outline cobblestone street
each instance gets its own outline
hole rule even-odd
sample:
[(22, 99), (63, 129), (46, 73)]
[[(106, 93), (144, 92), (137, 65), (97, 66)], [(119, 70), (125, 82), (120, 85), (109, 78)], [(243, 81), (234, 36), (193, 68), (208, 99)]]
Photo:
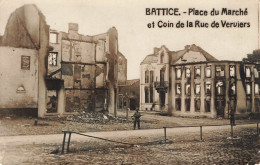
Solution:
[[(2, 143), (1, 153), (3, 164), (245, 164), (255, 157), (260, 148), (259, 136), (256, 136), (256, 125), (247, 125), (245, 126), (236, 126), (234, 129), (234, 137), (238, 136), (241, 138), (234, 140), (227, 139), (230, 135), (230, 129), (228, 126), (216, 127), (205, 127), (203, 130), (203, 141), (200, 140), (199, 128), (177, 128), (167, 130), (167, 136), (168, 142), (164, 145), (164, 141), (151, 143), (146, 143), (149, 142), (163, 140), (163, 130), (157, 130), (124, 131), (114, 132), (106, 132), (92, 133), (91, 135), (101, 136), (106, 138), (124, 142), (137, 143), (133, 146), (117, 144), (99, 140), (86, 138), (86, 137), (79, 138), (75, 135), (72, 135), (70, 153), (61, 155), (60, 153), (61, 149), (62, 135), (56, 137), (49, 138), (50, 142), (37, 138), (36, 143), (29, 139), (25, 143), (22, 139), (13, 145), (10, 138), (8, 143)], [(51, 152), (55, 153), (56, 148), (60, 148), (58, 154), (50, 154)], [(0, 141), (8, 141), (7, 137), (3, 140), (4, 136)]]

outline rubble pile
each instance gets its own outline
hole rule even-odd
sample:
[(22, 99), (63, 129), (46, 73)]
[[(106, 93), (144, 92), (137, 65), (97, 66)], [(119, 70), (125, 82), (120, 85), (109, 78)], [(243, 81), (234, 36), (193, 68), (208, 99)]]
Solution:
[(82, 123), (90, 123), (105, 124), (109, 122), (120, 122), (120, 123), (124, 122), (128, 122), (127, 120), (122, 118), (114, 117), (108, 114), (106, 114), (99, 112), (88, 112), (82, 111), (75, 115), (71, 115), (67, 116), (66, 120), (68, 121), (72, 121)]

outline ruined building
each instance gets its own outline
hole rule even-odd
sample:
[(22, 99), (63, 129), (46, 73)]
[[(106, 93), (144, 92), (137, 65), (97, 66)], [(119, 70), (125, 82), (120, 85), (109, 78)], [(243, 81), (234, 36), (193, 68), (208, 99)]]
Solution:
[(118, 108), (120, 109), (129, 108), (131, 110), (135, 110), (138, 106), (139, 108), (140, 94), (140, 79), (134, 79), (130, 80), (127, 80), (125, 84), (119, 86), (119, 97)]
[(37, 113), (39, 117), (73, 114), (79, 111), (95, 111), (108, 112), (116, 116), (118, 91), (118, 34), (116, 28), (112, 27), (105, 33), (93, 36), (82, 35), (78, 33), (78, 24), (73, 23), (69, 23), (68, 33), (51, 30), (47, 24), (44, 16), (35, 5), (25, 5), (12, 13), (8, 21), (4, 35), (0, 37), (0, 58), (1, 62), (0, 69), (0, 79), (1, 83), (4, 87), (0, 94), (0, 107), (2, 111), (11, 110), (18, 112), (29, 113), (27, 112)]
[(208, 117), (212, 118), (219, 117), (225, 118), (229, 117), (230, 111), (234, 110), (236, 115), (239, 116), (247, 115), (251, 113), (260, 113), (259, 108), (260, 108), (259, 81), (259, 71), (254, 63), (244, 63), (240, 61), (219, 61), (201, 48), (195, 45), (187, 45), (184, 50), (176, 51), (169, 51), (164, 45), (160, 48), (154, 48), (154, 53), (145, 57), (141, 64), (140, 100), (140, 108), (143, 110), (154, 110), (166, 111), (170, 114), (176, 116), (193, 116)]
[(118, 99), (118, 109), (124, 109), (128, 108), (132, 110), (136, 109), (136, 107), (139, 107), (139, 103), (140, 87), (140, 81), (139, 79), (127, 80), (127, 59), (121, 54), (123, 53), (118, 52), (118, 90), (119, 94)]
[(120, 52), (118, 52), (118, 83), (119, 87), (121, 85), (125, 85), (127, 80), (127, 60), (124, 55)]

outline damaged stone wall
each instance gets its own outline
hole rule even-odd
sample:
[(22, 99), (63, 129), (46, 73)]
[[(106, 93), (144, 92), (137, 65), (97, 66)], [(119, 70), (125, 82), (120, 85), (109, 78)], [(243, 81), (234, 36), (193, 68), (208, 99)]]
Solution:
[[(108, 111), (114, 114), (117, 95), (116, 89), (117, 87), (117, 51), (117, 32), (115, 28), (109, 29), (107, 33), (100, 34), (95, 36), (85, 36), (78, 33), (78, 24), (73, 23), (69, 23), (69, 28), (68, 33), (62, 32), (58, 32), (54, 30), (50, 30), (50, 44), (52, 48), (49, 54), (49, 57), (56, 57), (57, 65), (53, 65), (52, 61), (48, 59), (48, 72), (49, 78), (62, 80), (64, 85), (59, 92), (64, 97), (64, 111), (61, 110), (58, 112), (64, 115), (80, 111)], [(62, 105), (61, 101), (63, 98), (58, 98), (59, 107)], [(61, 77), (58, 77), (60, 73)]]
[[(163, 96), (160, 92), (159, 96), (155, 94), (153, 99), (150, 94), (155, 92), (150, 89), (155, 87), (157, 91), (162, 90), (162, 80), (168, 82), (169, 86), (163, 84), (163, 86), (168, 88), (167, 94), (165, 94), (165, 100), (168, 100), (168, 113), (177, 116), (187, 116), (192, 117), (196, 116), (216, 118), (214, 117), (228, 118), (231, 110), (234, 110), (236, 115), (239, 116), (247, 115), (253, 113), (258, 113), (260, 105), (259, 86), (259, 70), (256, 64), (250, 63), (246, 63), (235, 61), (219, 61), (201, 48), (193, 44), (194, 45), (187, 45), (184, 50), (176, 51), (170, 51), (164, 46), (154, 49), (154, 53), (146, 56), (146, 58), (142, 61), (140, 69), (141, 73), (140, 88), (140, 108), (144, 110), (153, 107), (156, 109), (157, 100), (159, 104), (164, 101)], [(154, 82), (160, 82), (159, 87), (156, 87)], [(153, 74), (154, 81), (151, 81), (151, 70)], [(153, 100), (154, 104), (149, 100)]]
[(108, 75), (107, 77), (108, 72), (107, 65), (109, 65), (108, 59), (112, 56), (107, 54), (108, 48), (105, 47), (109, 44), (106, 44), (107, 34), (103, 34), (95, 36), (92, 38), (88, 36), (84, 36), (78, 33), (78, 25), (70, 23), (69, 26), (69, 33), (61, 33), (61, 55), (62, 53), (61, 62), (61, 74), (64, 81), (65, 99), (65, 113), (75, 112), (80, 111), (101, 111), (108, 110), (107, 103), (109, 99), (107, 94), (108, 92), (107, 85)]
[[(0, 74), (1, 86), (2, 86), (0, 94), (0, 108), (37, 108), (38, 100), (38, 61), (37, 56), (38, 52), (35, 50), (22, 48), (0, 47), (0, 60), (2, 63), (0, 66)], [(24, 60), (23, 57), (27, 57)]]
[(94, 100), (94, 95), (92, 95), (96, 92), (93, 90), (79, 90), (74, 89), (76, 90), (65, 90), (65, 99), (66, 97), (65, 104), (65, 112), (78, 112), (83, 110), (88, 111), (93, 111), (94, 109), (94, 104), (93, 106)]
[(0, 105), (6, 108), (15, 108), (19, 109), (24, 108), (38, 108), (38, 116), (43, 117), (46, 110), (46, 106), (45, 102), (46, 96), (46, 86), (45, 81), (47, 66), (46, 59), (48, 54), (49, 44), (49, 27), (46, 23), (44, 15), (41, 12), (35, 5), (24, 5), (13, 12), (10, 16), (6, 26), (5, 32), (1, 40), (0, 55), (1, 61), (5, 61), (6, 65), (1, 65), (1, 76), (2, 84), (8, 83), (2, 93), (1, 91), (1, 101), (4, 101)]
[(121, 85), (126, 85), (127, 77), (127, 60), (124, 55), (120, 52), (118, 52), (118, 84)]
[[(38, 78), (39, 76), (38, 83), (39, 84), (38, 91), (39, 95), (38, 96), (38, 116), (40, 117), (44, 117), (46, 112), (47, 112), (46, 103), (46, 97), (47, 90), (46, 81), (45, 79), (47, 75), (47, 61), (49, 50), (49, 25), (46, 24), (45, 18), (43, 14), (39, 11), (38, 14), (41, 16), (39, 22), (39, 30), (40, 40), (39, 42), (40, 44), (38, 56), (38, 64), (39, 62), (38, 69), (39, 67)], [(31, 13), (32, 14), (27, 16), (29, 16), (34, 15)]]
[(109, 113), (114, 114), (114, 116), (116, 116), (118, 95), (118, 51), (118, 35), (117, 31), (115, 27), (113, 27), (108, 30), (106, 38), (106, 52), (108, 75), (107, 80), (108, 86), (107, 84), (108, 90), (108, 109)]
[[(60, 70), (61, 66), (61, 41), (62, 33), (54, 30), (50, 30), (50, 40), (49, 45), (50, 43), (50, 49), (48, 55), (48, 60), (47, 58), (48, 64), (48, 71), (47, 76), (53, 78), (61, 79), (61, 74)], [(51, 39), (52, 38), (54, 39)]]
[(7, 46), (16, 47), (20, 47), (32, 49), (39, 48), (40, 46), (40, 35), (39, 31), (40, 27), (40, 19), (45, 19), (43, 15), (41, 14), (37, 14), (40, 12), (36, 6), (34, 5), (24, 5), (24, 6), (17, 9), (10, 15), (8, 22), (6, 26), (5, 32), (2, 39), (2, 44), (0, 45)]
[[(219, 61), (217, 62), (211, 62), (191, 63), (180, 65), (173, 65), (171, 69), (172, 85), (171, 89), (172, 89), (170, 96), (172, 100), (169, 111), (172, 115), (179, 116), (205, 116), (213, 118), (219, 117), (224, 118), (228, 118), (232, 108), (237, 116), (243, 116), (253, 112), (254, 113), (256, 112), (255, 107), (255, 100), (258, 100), (259, 96), (259, 90), (255, 86), (255, 74), (253, 71), (255, 67), (254, 64), (243, 64), (242, 62), (226, 61)], [(196, 77), (196, 68), (200, 68), (200, 75)], [(181, 76), (178, 80), (177, 74), (177, 70), (181, 70)], [(187, 78), (187, 68), (190, 68), (190, 76)], [(180, 83), (180, 92), (177, 92), (177, 85)], [(191, 85), (189, 87), (190, 93), (187, 92), (187, 84)], [(246, 78), (246, 68), (249, 68), (248, 75)], [(207, 72), (206, 68), (210, 68), (209, 75)], [(186, 103), (188, 99), (190, 103)]]
[[(95, 93), (96, 83), (95, 77), (96, 77), (95, 73), (97, 69), (95, 65), (95, 43), (91, 43), (83, 41), (66, 40), (62, 39), (62, 64), (61, 68), (62, 78), (64, 81), (65, 95), (66, 99), (65, 112), (75, 112), (84, 110), (89, 111), (94, 111), (95, 107), (94, 105), (95, 101)], [(73, 39), (73, 35), (71, 33), (72, 37)], [(76, 35), (78, 34), (73, 34)]]
[[(1, 96), (6, 103), (14, 102), (14, 107), (24, 108), (22, 106), (38, 108), (38, 116), (42, 118), (55, 110), (47, 106), (58, 106), (57, 109), (58, 114), (64, 114), (76, 111), (89, 110), (89, 111), (98, 110), (96, 111), (108, 110), (112, 113), (116, 114), (117, 87), (118, 70), (117, 61), (118, 44), (117, 31), (114, 27), (109, 29), (106, 33), (94, 36), (87, 36), (78, 34), (78, 24), (69, 24), (69, 33), (50, 31), (44, 16), (35, 5), (26, 5), (13, 12), (8, 21), (5, 33), (1, 38), (1, 49), (5, 49), (0, 54), (3, 61), (9, 61), (13, 63), (3, 67), (1, 76), (5, 76), (9, 79), (21, 78), (20, 80), (27, 79), (19, 86), (12, 81), (7, 87), (11, 89), (10, 96), (7, 90)], [(17, 75), (12, 76), (13, 66), (26, 71), (16, 71)], [(23, 101), (23, 105), (19, 104), (21, 94), (28, 97), (22, 97), (28, 101)], [(57, 36), (50, 34), (54, 32), (58, 35)], [(49, 38), (53, 40), (55, 42), (50, 42)], [(57, 98), (58, 104), (54, 103)], [(27, 88), (27, 83), (31, 85)], [(18, 90), (18, 94), (13, 92)], [(24, 61), (23, 65), (20, 61)], [(12, 52), (18, 52), (18, 54)]]
[(105, 72), (106, 74), (105, 70), (106, 71), (105, 67), (107, 67), (103, 64), (97, 64), (96, 67), (96, 74), (95, 72), (96, 80), (96, 88), (104, 88), (105, 86)]

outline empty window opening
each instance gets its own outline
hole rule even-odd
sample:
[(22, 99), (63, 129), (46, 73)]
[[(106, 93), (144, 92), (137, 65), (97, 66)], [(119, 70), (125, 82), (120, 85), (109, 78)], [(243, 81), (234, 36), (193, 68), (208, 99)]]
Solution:
[(180, 83), (176, 83), (176, 95), (181, 95), (181, 84)]
[(200, 84), (195, 84), (195, 93), (196, 95), (200, 95), (200, 87), (201, 89)]
[(197, 78), (201, 76), (201, 68), (199, 67), (195, 67), (195, 78)]
[(235, 95), (236, 93), (236, 86), (235, 82), (233, 83), (231, 83), (230, 88), (230, 93), (231, 95)]
[(165, 80), (164, 77), (165, 79), (164, 75), (165, 77), (165, 69), (161, 69), (160, 72), (160, 81), (162, 85)]
[(151, 86), (150, 91), (150, 103), (153, 103), (153, 92), (154, 94), (153, 89)]
[(197, 98), (195, 100), (195, 111), (198, 112), (200, 111), (201, 104), (201, 100)]
[(49, 52), (48, 59), (48, 64), (53, 66), (57, 66), (57, 53), (55, 52)]
[(191, 94), (191, 84), (186, 84), (185, 89), (185, 91), (186, 95), (190, 96)]
[(225, 76), (225, 72), (224, 69), (225, 71), (225, 66), (216, 66), (216, 70), (215, 74), (216, 72), (216, 77), (224, 77)]
[(145, 72), (145, 83), (149, 83), (149, 71), (147, 69)]
[(150, 71), (150, 83), (152, 83), (154, 78), (154, 72), (152, 71)]
[(255, 84), (255, 94), (258, 95), (259, 95), (259, 84)]
[(56, 33), (50, 33), (50, 42), (53, 43), (58, 43), (58, 34)]
[(251, 94), (251, 85), (252, 84), (248, 83), (246, 85), (246, 94), (249, 95)]
[(234, 65), (230, 65), (229, 72), (230, 70), (230, 77), (235, 77), (235, 66)]
[(145, 103), (149, 103), (149, 88), (147, 87), (145, 87)]
[(181, 68), (177, 68), (176, 71), (176, 79), (181, 79)]
[(175, 107), (177, 111), (181, 111), (181, 98), (177, 98), (176, 101), (176, 107)]
[(190, 99), (188, 98), (189, 99), (185, 99), (185, 109), (186, 111), (190, 111)]
[(210, 109), (211, 101), (206, 99), (205, 102), (205, 112), (211, 112)]
[(216, 91), (217, 95), (224, 95), (225, 90), (224, 86), (224, 82), (222, 81), (217, 81), (216, 84)]
[(207, 95), (211, 95), (211, 82), (206, 82), (205, 86), (206, 94)]
[(259, 78), (259, 73), (257, 69), (255, 67), (254, 70), (254, 74), (255, 78)]
[(57, 91), (55, 90), (47, 90), (47, 113), (56, 113), (57, 111), (57, 105), (58, 101), (57, 96)]
[(190, 68), (186, 68), (186, 78), (190, 78), (191, 76), (191, 72)]
[(206, 74), (206, 77), (209, 78), (211, 77), (211, 66), (206, 66), (206, 72), (205, 70)]
[(252, 110), (252, 105), (251, 100), (246, 100), (246, 105), (247, 109), (246, 107), (247, 111), (247, 112), (251, 112)]
[(247, 78), (251, 78), (251, 71), (250, 67), (245, 67), (246, 77)]

